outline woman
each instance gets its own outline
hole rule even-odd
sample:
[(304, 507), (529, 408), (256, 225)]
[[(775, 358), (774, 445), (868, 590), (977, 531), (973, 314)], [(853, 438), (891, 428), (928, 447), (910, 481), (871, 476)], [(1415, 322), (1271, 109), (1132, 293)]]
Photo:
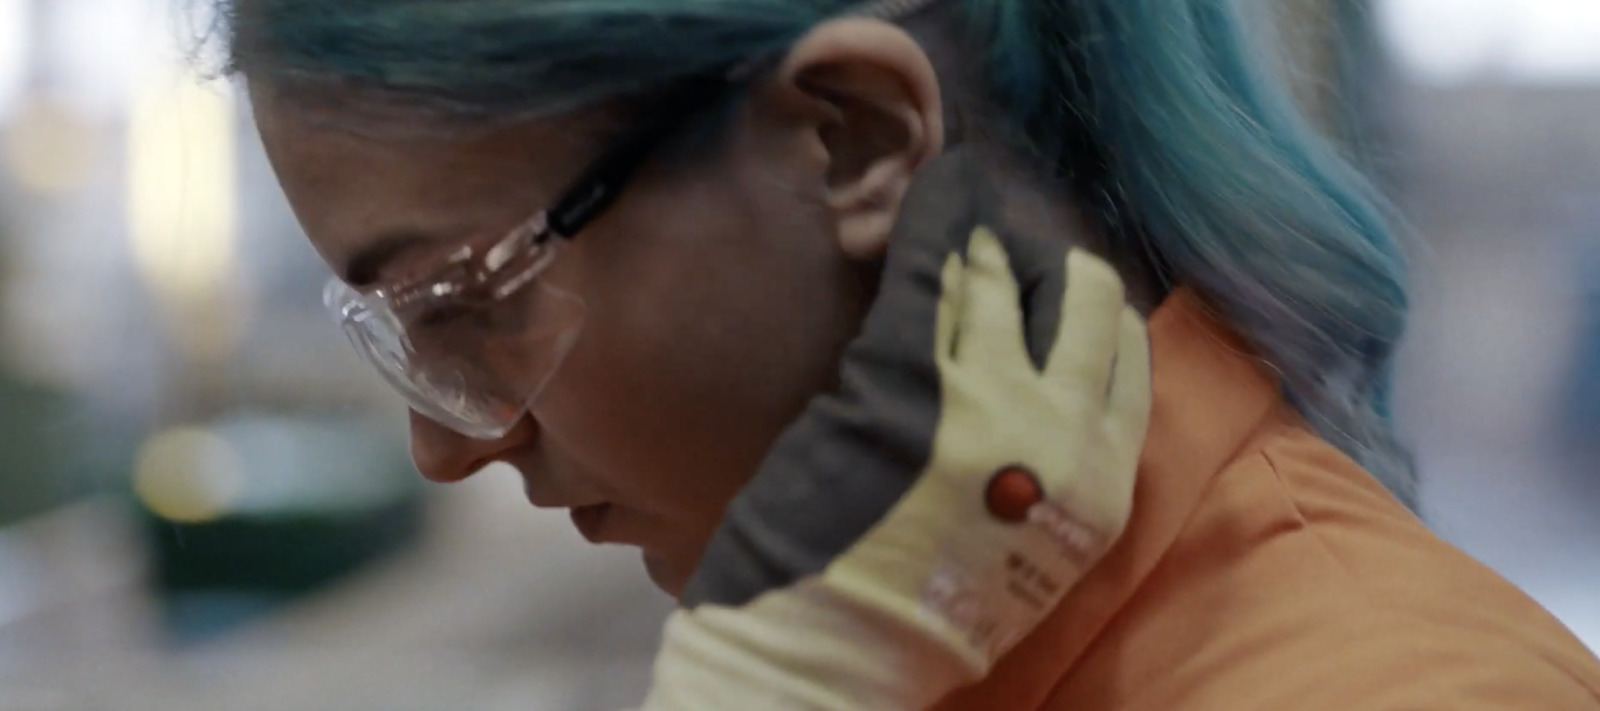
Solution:
[[(515, 395), (464, 401), (445, 377), (393, 378), (413, 395), (412, 456), (428, 479), (456, 482), (497, 459), (522, 469), (535, 504), (568, 508), (591, 541), (639, 545), (653, 580), (691, 605), (740, 606), (818, 574), (894, 501), (846, 517), (843, 537), (785, 521), (776, 539), (799, 541), (791, 557), (757, 533), (783, 500), (735, 494), (786, 448), (779, 436), (815, 397), (839, 390), (840, 358), (890, 277), (881, 262), (903, 236), (969, 232), (975, 220), (1004, 234), (1028, 312), (1048, 311), (1067, 245), (1103, 255), (1127, 283), (1130, 300), (1149, 315), (1155, 398), (1131, 517), (1120, 540), (991, 672), (940, 702), (947, 709), (1598, 708), (1597, 663), (1560, 625), (1508, 584), (1429, 534), (1408, 509), (1415, 480), (1387, 422), (1389, 370), (1406, 315), (1403, 263), (1376, 199), (1357, 175), (1307, 129), (1244, 41), (1248, 18), (1226, 0), (947, 0), (847, 19), (854, 0), (233, 0), (226, 4), (232, 65), (248, 79), (260, 130), (283, 186), (314, 244), (346, 284), (329, 295), (350, 324), (368, 295), (449, 293), (457, 282), (433, 280), (425, 291), (394, 287), (414, 273), (449, 274), (463, 246), (520, 226), (579, 237), (542, 271), (529, 347), (459, 357), (445, 373), (516, 373)], [(503, 326), (482, 309), (430, 315), (441, 328)], [(710, 564), (740, 557), (779, 561), (752, 582)], [(393, 344), (370, 322), (356, 330), (393, 374)], [(1050, 340), (1051, 319), (1029, 317), (1027, 337), (1035, 360)], [(776, 653), (762, 674), (807, 677)], [(544, 222), (525, 223), (537, 206), (554, 205)]]

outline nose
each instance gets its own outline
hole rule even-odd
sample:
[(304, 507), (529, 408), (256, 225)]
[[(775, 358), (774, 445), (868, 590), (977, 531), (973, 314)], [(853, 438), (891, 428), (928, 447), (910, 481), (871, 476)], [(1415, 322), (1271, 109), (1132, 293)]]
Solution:
[(515, 447), (527, 437), (528, 428), (521, 424), (499, 440), (482, 440), (466, 437), (412, 410), (409, 414), (411, 455), (415, 465), (424, 478), (437, 483), (454, 483), (468, 478), (489, 463)]

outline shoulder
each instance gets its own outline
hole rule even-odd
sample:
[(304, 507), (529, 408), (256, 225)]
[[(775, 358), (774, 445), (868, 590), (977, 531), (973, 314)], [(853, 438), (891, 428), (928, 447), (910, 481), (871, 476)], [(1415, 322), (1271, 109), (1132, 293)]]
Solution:
[(1202, 710), (1384, 711), (1390, 709), (1521, 710), (1600, 709), (1600, 662), (1556, 620), (1514, 586), (1436, 536), (1347, 457), (1295, 423), (1267, 427), (1217, 473), (1175, 543), (1057, 691), (1061, 703), (1111, 679), (1124, 687), (1100, 709)]

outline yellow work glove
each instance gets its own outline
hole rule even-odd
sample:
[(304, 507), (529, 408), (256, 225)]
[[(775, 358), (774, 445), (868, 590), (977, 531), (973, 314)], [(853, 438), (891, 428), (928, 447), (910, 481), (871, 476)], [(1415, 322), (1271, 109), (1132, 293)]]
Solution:
[(1142, 319), (1124, 303), (1123, 283), (1108, 265), (1081, 249), (1068, 252), (1060, 307), (1030, 309), (1057, 318), (1043, 368), (1030, 352), (1021, 291), (1001, 239), (982, 226), (970, 232), (965, 257), (924, 244), (891, 250), (882, 292), (857, 342), (845, 353), (840, 392), (820, 397), (782, 437), (755, 479), (735, 502), (665, 633), (645, 711), (921, 711), (957, 688), (982, 679), (998, 659), (1041, 622), (1120, 536), (1130, 514), (1137, 463), (1150, 411), (1149, 351)]

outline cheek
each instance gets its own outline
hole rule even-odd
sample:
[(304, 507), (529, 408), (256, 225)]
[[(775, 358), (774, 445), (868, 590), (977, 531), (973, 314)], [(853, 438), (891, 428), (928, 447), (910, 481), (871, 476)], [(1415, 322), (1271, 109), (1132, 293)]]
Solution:
[(650, 222), (619, 221), (576, 256), (570, 276), (590, 306), (584, 334), (536, 409), (549, 446), (579, 460), (626, 504), (708, 531), (731, 496), (750, 476), (775, 437), (832, 378), (839, 351), (859, 323), (862, 301), (855, 272), (826, 233), (789, 219), (786, 230), (761, 229), (760, 211), (706, 198), (677, 200), (671, 209), (656, 209)]

